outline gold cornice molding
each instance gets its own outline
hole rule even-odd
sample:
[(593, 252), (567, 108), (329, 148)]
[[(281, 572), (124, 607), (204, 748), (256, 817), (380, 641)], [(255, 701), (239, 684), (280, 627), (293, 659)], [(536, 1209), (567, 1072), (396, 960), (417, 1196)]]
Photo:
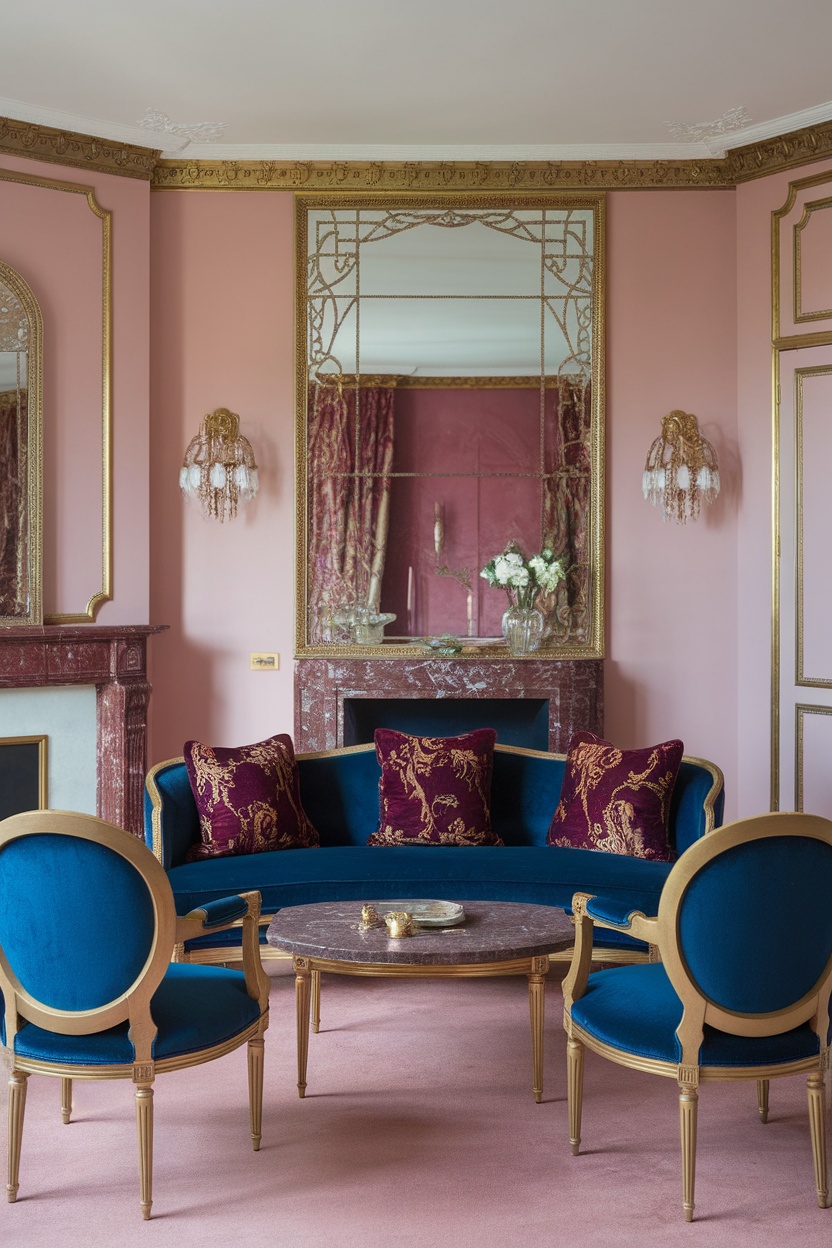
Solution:
[(153, 189), (357, 191), (493, 191), (530, 192), (573, 190), (721, 189), (832, 157), (832, 120), (731, 150), (723, 158), (682, 160), (560, 161), (420, 161), (176, 160), (160, 159), (160, 150), (0, 117), (0, 153), (8, 154), (150, 181)]
[(274, 161), (187, 161), (159, 160), (152, 178), (152, 189), (187, 189), (289, 191), (364, 191), (385, 192), (422, 191), (431, 193), (477, 191), (543, 192), (567, 190), (717, 188), (731, 185), (725, 160), (669, 161), (502, 161), (460, 162)]
[(832, 120), (728, 151), (726, 159), (730, 166), (734, 183), (738, 184), (832, 157)]
[(0, 153), (150, 181), (160, 154), (159, 149), (153, 149), (31, 123), (0, 117)]

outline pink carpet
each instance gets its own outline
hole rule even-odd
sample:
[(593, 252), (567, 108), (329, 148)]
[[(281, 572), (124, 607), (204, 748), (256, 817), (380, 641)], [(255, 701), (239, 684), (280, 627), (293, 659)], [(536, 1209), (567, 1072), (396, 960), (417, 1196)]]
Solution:
[(548, 989), (545, 1102), (533, 1103), (526, 987), (522, 980), (402, 982), (328, 977), (324, 982), (322, 1032), (310, 1038), (309, 1089), (303, 1102), (296, 1095), (293, 978), (283, 972), (273, 980), (271, 1026), (267, 1034), (263, 1147), (253, 1154), (248, 1136), (245, 1051), (157, 1082), (153, 1220), (142, 1223), (139, 1207), (132, 1089), (127, 1082), (76, 1083), (73, 1124), (60, 1123), (58, 1080), (30, 1078), (19, 1202), (0, 1207), (0, 1244), (17, 1247), (263, 1245), (272, 1248), (470, 1248), (551, 1245), (627, 1248), (684, 1245), (762, 1248), (832, 1245), (832, 1210), (817, 1209), (802, 1077), (772, 1082), (770, 1124), (758, 1122), (755, 1084), (707, 1085), (701, 1095), (695, 1224), (683, 1224), (675, 1083), (630, 1072), (588, 1054), (582, 1156), (570, 1156), (566, 1118), (564, 1041), (558, 983)]

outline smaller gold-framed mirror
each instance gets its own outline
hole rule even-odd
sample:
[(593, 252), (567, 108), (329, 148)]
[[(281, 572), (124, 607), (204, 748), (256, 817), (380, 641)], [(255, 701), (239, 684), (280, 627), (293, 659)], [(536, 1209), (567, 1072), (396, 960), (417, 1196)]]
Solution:
[(0, 260), (0, 626), (43, 623), (42, 594), (42, 318), (38, 303), (26, 280), (13, 268)]

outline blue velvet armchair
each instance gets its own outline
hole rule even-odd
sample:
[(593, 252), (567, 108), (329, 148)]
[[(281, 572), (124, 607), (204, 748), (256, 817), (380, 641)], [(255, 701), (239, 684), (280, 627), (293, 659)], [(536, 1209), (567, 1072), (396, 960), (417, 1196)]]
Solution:
[[(770, 1078), (807, 1071), (809, 1112), (817, 1198), (822, 1209), (829, 1203), (823, 1092), (830, 1034), (829, 1002), (832, 989), (832, 821), (808, 814), (776, 813), (730, 823), (689, 848), (674, 866), (664, 886), (655, 918), (599, 896), (575, 895), (576, 943), (571, 968), (564, 982), (570, 1140), (575, 1155), (580, 1145), (584, 1048), (625, 1066), (677, 1079), (679, 1088), (684, 1216), (693, 1218), (698, 1085), (706, 1080), (757, 1079), (760, 1119), (767, 1121)], [(593, 927), (629, 933), (656, 948), (662, 961), (591, 972)]]
[[(61, 1078), (63, 1121), (69, 1122), (73, 1079), (130, 1078), (135, 1086), (142, 1214), (149, 1218), (152, 1200), (153, 1087), (155, 1076), (217, 1058), (247, 1042), (251, 1138), (254, 1149), (259, 1149), (262, 1117), (263, 1039), (268, 1020), (268, 983), (258, 955), (259, 893), (208, 902), (183, 918), (176, 918), (172, 891), (164, 871), (150, 851), (133, 836), (93, 816), (43, 810), (16, 815), (0, 822), (0, 974), (1, 1038), (10, 1058), (8, 1201), (16, 1201), (27, 1084), (31, 1072)], [(243, 920), (243, 971), (170, 963), (175, 944)]]

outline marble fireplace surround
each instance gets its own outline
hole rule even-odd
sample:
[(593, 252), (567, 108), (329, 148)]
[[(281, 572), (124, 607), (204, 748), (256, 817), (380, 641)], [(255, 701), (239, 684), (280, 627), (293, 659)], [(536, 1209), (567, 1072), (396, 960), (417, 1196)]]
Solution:
[(0, 629), (0, 688), (38, 688), (46, 686), (96, 685), (97, 761), (97, 815), (142, 837), (143, 833), (143, 791), (146, 768), (147, 710), (151, 687), (147, 679), (147, 638), (168, 626), (144, 626), (55, 625), (51, 626), (13, 626)]
[[(347, 659), (309, 658), (295, 661), (295, 746), (299, 752), (312, 752), (357, 743), (350, 739), (351, 707), (358, 700), (400, 699), (443, 700), (458, 707), (460, 701), (507, 699), (514, 703), (522, 716), (528, 699), (543, 703), (548, 722), (548, 744), (542, 747), (565, 754), (572, 733), (579, 729), (603, 732), (603, 660), (594, 659), (557, 660), (547, 659), (474, 659)], [(487, 718), (475, 726), (488, 726)]]

